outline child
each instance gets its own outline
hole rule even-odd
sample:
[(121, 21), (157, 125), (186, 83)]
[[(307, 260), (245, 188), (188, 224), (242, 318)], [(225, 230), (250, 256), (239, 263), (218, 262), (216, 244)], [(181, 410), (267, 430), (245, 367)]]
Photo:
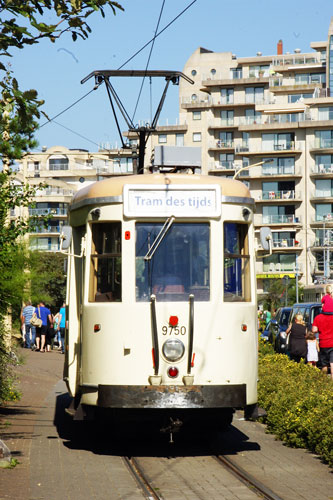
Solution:
[(316, 366), (318, 359), (319, 346), (316, 337), (315, 333), (309, 332), (308, 332), (306, 336), (307, 348), (307, 364), (314, 366)]
[(333, 305), (332, 290), (332, 286), (327, 284), (325, 289), (326, 293), (322, 299), (321, 301), (322, 305), (322, 313), (324, 314), (333, 315)]

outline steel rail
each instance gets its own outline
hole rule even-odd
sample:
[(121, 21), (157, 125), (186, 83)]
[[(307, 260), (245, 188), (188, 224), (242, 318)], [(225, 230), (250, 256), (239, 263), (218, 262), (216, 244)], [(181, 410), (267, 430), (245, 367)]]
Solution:
[(249, 474), (243, 469), (237, 465), (230, 459), (222, 455), (217, 455), (219, 456), (214, 456), (215, 459), (237, 478), (250, 489), (255, 492), (259, 496), (265, 500), (284, 500), (259, 481)]
[(153, 488), (150, 484), (136, 460), (132, 456), (131, 458), (127, 457), (122, 457), (129, 470), (134, 477), (138, 485), (143, 492), (147, 500), (162, 500), (162, 498)]

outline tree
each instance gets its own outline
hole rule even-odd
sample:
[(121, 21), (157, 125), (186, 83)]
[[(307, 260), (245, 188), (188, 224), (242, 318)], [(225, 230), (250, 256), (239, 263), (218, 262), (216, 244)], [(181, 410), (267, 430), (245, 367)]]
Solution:
[[(37, 145), (34, 136), (37, 129), (43, 101), (39, 100), (35, 89), (22, 91), (10, 68), (1, 61), (0, 70), (5, 72), (0, 82), (0, 159), (2, 166), (0, 173), (0, 271), (1, 275), (0, 286), (0, 402), (6, 394), (10, 394), (10, 377), (8, 373), (9, 360), (4, 341), (7, 327), (5, 319), (7, 310), (16, 306), (22, 298), (24, 282), (27, 277), (25, 272), (26, 254), (18, 245), (20, 238), (41, 222), (37, 218), (24, 216), (14, 219), (10, 217), (10, 209), (17, 207), (30, 207), (37, 188), (42, 186), (33, 187), (20, 183), (12, 167), (16, 159), (20, 159), (24, 153)], [(29, 0), (23, 2), (19, 0), (0, 0), (0, 53), (3, 62), (5, 57), (11, 57), (13, 49), (22, 49), (26, 46), (38, 43), (44, 39), (54, 42), (62, 35), (69, 33), (74, 41), (78, 38), (87, 39), (91, 31), (87, 21), (93, 13), (98, 12), (105, 18), (105, 8), (110, 7), (114, 15), (118, 9), (124, 10), (119, 3), (109, 0), (45, 0), (41, 1)], [(58, 271), (53, 277), (56, 286), (47, 285), (54, 294), (62, 279)], [(45, 20), (52, 18), (52, 22), (46, 23)], [(56, 297), (57, 304), (61, 297)], [(19, 273), (23, 279), (20, 283)]]
[(61, 307), (66, 295), (66, 285), (65, 262), (67, 257), (62, 254), (55, 254), (51, 253), (34, 251), (30, 253), (28, 266), (29, 270), (30, 296), (33, 304), (35, 304), (42, 300), (51, 307), (58, 309)]

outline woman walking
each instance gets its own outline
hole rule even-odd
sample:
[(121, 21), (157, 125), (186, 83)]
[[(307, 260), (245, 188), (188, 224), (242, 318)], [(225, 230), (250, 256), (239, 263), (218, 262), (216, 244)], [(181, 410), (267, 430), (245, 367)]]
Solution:
[(307, 347), (306, 336), (307, 330), (304, 323), (303, 318), (301, 314), (296, 314), (294, 322), (290, 324), (286, 331), (286, 334), (289, 335), (289, 345), (288, 350), (290, 355), (290, 359), (294, 360), (296, 362), (300, 362), (301, 359), (306, 359), (307, 355)]

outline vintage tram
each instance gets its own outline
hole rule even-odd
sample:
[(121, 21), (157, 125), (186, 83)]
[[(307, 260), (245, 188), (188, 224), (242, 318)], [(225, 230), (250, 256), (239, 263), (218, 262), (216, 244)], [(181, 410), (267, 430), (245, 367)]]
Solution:
[(151, 420), (173, 433), (181, 424), (208, 422), (210, 427), (220, 427), (231, 422), (234, 408), (243, 408), (249, 416), (257, 404), (257, 354), (258, 350), (254, 234), (254, 202), (246, 186), (239, 181), (209, 176), (174, 173), (154, 173), (105, 179), (83, 188), (75, 194), (69, 209), (69, 227), (63, 232), (63, 250), (68, 253), (67, 311), (68, 315), (64, 376), (69, 392), (74, 397), (70, 410), (76, 419), (94, 419), (102, 415), (123, 421), (134, 417), (137, 421)]

